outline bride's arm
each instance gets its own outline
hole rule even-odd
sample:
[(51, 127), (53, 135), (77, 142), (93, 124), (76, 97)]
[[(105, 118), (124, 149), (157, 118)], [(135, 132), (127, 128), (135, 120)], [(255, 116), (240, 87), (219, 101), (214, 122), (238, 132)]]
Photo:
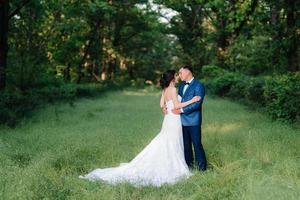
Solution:
[(163, 113), (166, 114), (167, 114), (167, 109), (165, 103), (163, 92), (162, 91), (160, 102), (160, 108), (161, 108)]
[(201, 98), (200, 96), (196, 96), (194, 97), (190, 100), (189, 101), (183, 102), (182, 103), (178, 101), (176, 88), (173, 88), (172, 91), (172, 98), (174, 105), (175, 109), (179, 109), (187, 106), (200, 100)]
[(163, 108), (165, 107), (165, 103), (163, 94), (163, 90), (162, 92), (160, 102), (160, 107)]

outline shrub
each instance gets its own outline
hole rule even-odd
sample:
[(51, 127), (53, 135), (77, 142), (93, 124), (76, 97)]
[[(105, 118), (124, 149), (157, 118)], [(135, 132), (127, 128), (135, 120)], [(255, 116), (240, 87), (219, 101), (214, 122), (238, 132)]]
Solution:
[(265, 105), (264, 90), (265, 82), (266, 82), (265, 78), (261, 77), (259, 78), (251, 77), (250, 79), (249, 77), (247, 84), (245, 88), (245, 98), (249, 101), (255, 102), (262, 105)]
[(273, 77), (273, 80), (267, 81), (265, 87), (264, 94), (267, 104), (267, 110), (270, 115), (274, 118), (278, 118), (283, 119), (294, 121), (300, 118), (300, 72), (283, 75)]
[(146, 80), (142, 78), (137, 78), (133, 80), (131, 80), (131, 86), (134, 87), (140, 88), (145, 87), (146, 84), (145, 83)]
[(17, 125), (20, 120), (24, 117), (30, 115), (33, 110), (38, 106), (42, 105), (46, 103), (52, 103), (60, 101), (69, 101), (71, 104), (75, 98), (80, 97), (88, 97), (95, 96), (100, 94), (109, 88), (111, 90), (117, 87), (112, 83), (104, 82), (100, 84), (92, 84), (80, 85), (72, 84), (50, 85), (39, 88), (34, 88), (30, 90), (23, 91), (17, 90), (1, 92), (0, 97), (0, 123), (5, 124), (11, 127)]
[(228, 95), (228, 94), (233, 86), (234, 85), (236, 84), (236, 78), (234, 73), (225, 73), (225, 74), (216, 78), (212, 79), (212, 80), (207, 82), (207, 86), (208, 90), (212, 91), (215, 94), (220, 96), (224, 96)]
[(240, 74), (236, 73), (229, 72), (216, 66), (212, 65), (205, 65), (207, 66), (203, 66), (201, 75), (203, 79), (203, 80), (206, 84), (208, 90), (217, 95), (222, 96), (228, 96), (236, 98), (240, 98), (244, 97), (244, 93), (242, 92), (245, 90), (247, 79), (246, 81), (247, 76), (244, 76)]
[(24, 116), (31, 110), (35, 107), (37, 103), (36, 99), (34, 100), (28, 97), (26, 97), (19, 92), (16, 91), (12, 93), (10, 92), (4, 92), (0, 94), (0, 122), (7, 124), (9, 126), (13, 126), (17, 123), (20, 118)]
[(208, 79), (222, 76), (223, 73), (224, 75), (224, 71), (223, 69), (218, 67), (214, 65), (206, 65), (202, 67), (202, 70), (201, 77), (205, 79)]
[(233, 79), (232, 84), (227, 96), (231, 97), (235, 99), (240, 99), (245, 98), (245, 93), (247, 85), (248, 87), (249, 81), (249, 77), (242, 74), (235, 73), (234, 76), (234, 81)]
[(253, 77), (243, 74), (235, 72), (230, 72), (219, 68), (215, 66), (205, 66), (203, 69), (203, 81), (205, 82), (207, 90), (213, 94), (220, 96), (230, 97), (236, 99), (243, 99), (248, 102), (252, 102), (266, 107), (267, 112), (275, 119), (282, 119), (291, 121), (300, 120), (300, 73), (291, 73), (283, 75), (264, 76), (258, 77)]

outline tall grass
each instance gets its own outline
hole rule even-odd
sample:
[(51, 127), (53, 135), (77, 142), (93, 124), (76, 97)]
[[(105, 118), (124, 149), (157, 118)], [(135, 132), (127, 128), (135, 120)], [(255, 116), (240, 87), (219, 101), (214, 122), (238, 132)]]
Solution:
[(159, 100), (159, 94), (156, 90), (128, 90), (106, 93), (98, 98), (77, 100), (73, 106), (62, 103), (49, 106), (45, 109), (37, 112), (33, 117), (14, 129), (4, 127), (0, 128), (0, 199), (150, 199), (297, 199), (300, 195), (300, 131), (280, 122), (273, 122), (263, 115), (240, 105), (221, 99), (207, 98), (204, 105), (203, 136), (203, 144), (207, 154), (210, 169), (204, 173), (194, 171), (194, 175), (189, 179), (172, 186), (166, 185), (160, 188), (150, 187), (136, 188), (128, 184), (121, 184), (113, 186), (100, 182), (90, 182), (86, 180), (79, 179), (78, 176), (86, 173), (93, 169), (100, 167), (116, 166), (120, 163), (129, 161), (159, 132), (163, 117), (158, 106)]

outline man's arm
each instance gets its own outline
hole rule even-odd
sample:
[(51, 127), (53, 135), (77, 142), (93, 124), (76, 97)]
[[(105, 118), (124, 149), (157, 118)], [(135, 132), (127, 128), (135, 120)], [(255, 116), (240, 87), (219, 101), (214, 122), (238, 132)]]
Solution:
[(203, 101), (205, 94), (205, 89), (203, 85), (199, 84), (200, 85), (195, 88), (195, 96), (199, 96), (201, 97), (200, 101), (198, 101), (183, 108), (183, 113), (188, 114), (194, 111), (199, 110), (200, 107)]

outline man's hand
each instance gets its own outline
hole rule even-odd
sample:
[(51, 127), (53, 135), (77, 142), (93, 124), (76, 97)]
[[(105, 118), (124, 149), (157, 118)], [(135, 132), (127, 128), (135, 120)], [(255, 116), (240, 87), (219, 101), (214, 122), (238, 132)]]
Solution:
[(166, 107), (165, 104), (162, 108), (161, 106), (162, 111), (165, 115), (169, 113), (168, 112)]
[(172, 109), (172, 113), (177, 114), (181, 114), (181, 110), (179, 109)]

